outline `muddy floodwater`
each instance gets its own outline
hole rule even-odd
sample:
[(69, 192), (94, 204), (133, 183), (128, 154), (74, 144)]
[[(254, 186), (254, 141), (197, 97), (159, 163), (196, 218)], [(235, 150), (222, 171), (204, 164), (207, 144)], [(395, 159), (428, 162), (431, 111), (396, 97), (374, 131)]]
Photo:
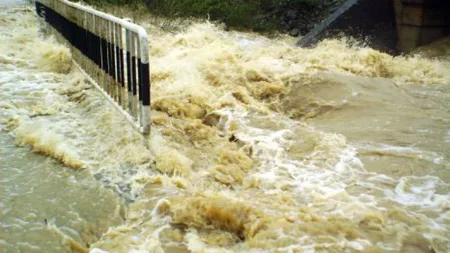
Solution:
[(447, 39), (422, 49), (422, 56), (416, 55), (394, 57), (345, 40), (326, 40), (313, 49), (296, 48), (295, 41), (284, 37), (269, 39), (255, 34), (224, 31), (220, 26), (208, 23), (195, 23), (178, 33), (168, 33), (142, 21), (149, 34), (152, 88), (152, 127), (150, 139), (143, 139), (101, 96), (72, 64), (70, 50), (50, 37), (41, 37), (32, 6), (0, 8), (0, 252), (153, 252), (180, 253), (195, 252), (450, 252), (450, 46)]

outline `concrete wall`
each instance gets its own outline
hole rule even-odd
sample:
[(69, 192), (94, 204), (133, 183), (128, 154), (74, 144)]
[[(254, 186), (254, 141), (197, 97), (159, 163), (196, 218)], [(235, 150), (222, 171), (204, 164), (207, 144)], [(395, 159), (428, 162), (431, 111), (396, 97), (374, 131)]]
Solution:
[(440, 38), (450, 35), (450, 0), (395, 0), (395, 10), (397, 18), (398, 38), (398, 47), (400, 51), (405, 52), (409, 51), (419, 46), (428, 44)]
[(309, 33), (298, 42), (298, 46), (312, 46), (321, 40), (326, 38), (337, 37), (344, 35), (354, 37), (373, 48), (393, 54), (403, 52), (407, 52), (419, 46), (427, 44), (437, 39), (450, 35), (450, 0), (348, 0), (332, 15)]

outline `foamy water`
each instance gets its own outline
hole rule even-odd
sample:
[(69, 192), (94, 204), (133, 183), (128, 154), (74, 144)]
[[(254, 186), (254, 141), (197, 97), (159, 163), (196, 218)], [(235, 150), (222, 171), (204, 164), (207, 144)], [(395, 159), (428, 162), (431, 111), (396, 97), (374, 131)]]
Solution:
[[(214, 25), (206, 23), (192, 25), (184, 32), (167, 34), (148, 24), (150, 43), (152, 82), (152, 136), (144, 141), (91, 87), (84, 77), (70, 66), (70, 50), (38, 37), (34, 18), (31, 13), (11, 9), (0, 16), (2, 44), (0, 53), (2, 95), (0, 128), (11, 137), (8, 141), (25, 147), (54, 161), (98, 179), (96, 184), (112, 189), (118, 195), (100, 206), (112, 205), (121, 210), (120, 200), (125, 200), (124, 222), (120, 225), (110, 223), (107, 232), (104, 226), (95, 242), (76, 237), (77, 226), (58, 233), (64, 238), (74, 240), (66, 249), (96, 252), (431, 252), (447, 252), (450, 248), (448, 234), (450, 230), (449, 153), (448, 139), (450, 66), (448, 62), (417, 57), (394, 57), (363, 47), (350, 46), (344, 41), (326, 41), (314, 49), (299, 49), (284, 39), (269, 39), (250, 34), (227, 32)], [(19, 241), (8, 239), (0, 242), (12, 249)], [(0, 152), (17, 152), (11, 144)], [(85, 199), (78, 193), (68, 203)], [(42, 247), (36, 239), (29, 247)], [(107, 211), (99, 208), (93, 217)], [(97, 227), (90, 218), (90, 226)]]

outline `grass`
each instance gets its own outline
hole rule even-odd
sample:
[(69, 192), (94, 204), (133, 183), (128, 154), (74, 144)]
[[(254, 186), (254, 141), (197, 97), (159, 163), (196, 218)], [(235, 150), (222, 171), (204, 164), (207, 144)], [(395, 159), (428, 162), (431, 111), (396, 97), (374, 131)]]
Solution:
[(238, 30), (249, 30), (262, 33), (270, 33), (276, 31), (278, 28), (277, 18), (281, 12), (294, 6), (302, 5), (312, 7), (320, 0), (85, 0), (88, 4), (99, 5), (103, 4), (124, 5), (136, 7), (143, 3), (147, 7), (148, 11), (154, 15), (170, 18), (190, 18), (188, 17), (203, 18), (223, 22), (227, 28)]

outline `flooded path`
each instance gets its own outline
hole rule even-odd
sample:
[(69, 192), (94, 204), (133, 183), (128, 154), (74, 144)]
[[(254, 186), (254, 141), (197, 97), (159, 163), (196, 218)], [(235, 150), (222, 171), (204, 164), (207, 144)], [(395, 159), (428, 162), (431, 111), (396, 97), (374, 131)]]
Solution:
[(76, 152), (67, 143), (63, 143), (64, 133), (57, 133), (50, 128), (57, 122), (67, 125), (71, 120), (64, 111), (69, 109), (68, 101), (55, 90), (63, 83), (71, 79), (64, 74), (70, 69), (70, 56), (66, 49), (49, 41), (41, 41), (37, 36), (37, 27), (25, 27), (12, 30), (8, 28), (16, 22), (26, 21), (30, 26), (34, 16), (23, 7), (0, 10), (0, 35), (3, 41), (0, 47), (0, 199), (0, 252), (86, 252), (89, 245), (98, 240), (109, 227), (122, 223), (123, 213), (120, 200), (115, 192), (105, 188), (92, 177), (91, 173), (86, 170), (74, 169), (69, 167), (80, 167)]
[[(313, 49), (296, 48), (287, 38), (269, 39), (253, 34), (226, 32), (218, 26), (207, 23), (193, 24), (177, 34), (169, 34), (143, 21), (149, 32), (152, 75), (152, 132), (150, 140), (144, 140), (92, 89), (88, 82), (70, 63), (70, 51), (48, 39), (39, 38), (34, 14), (25, 8), (9, 8), (0, 13), (0, 37), (7, 42), (0, 45), (0, 129), (2, 173), (7, 173), (0, 186), (4, 194), (0, 224), (14, 232), (0, 241), (11, 253), (20, 247), (74, 251), (109, 252), (447, 252), (450, 248), (450, 127), (450, 66), (446, 55), (436, 60), (418, 57), (394, 57), (344, 41), (328, 40)], [(35, 236), (32, 231), (46, 231)]]
[(0, 167), (2, 175), (0, 189), (2, 196), (0, 203), (1, 210), (0, 219), (0, 246), (3, 252), (71, 252), (86, 248), (101, 237), (108, 227), (120, 223), (119, 209), (117, 209), (116, 197), (114, 193), (102, 188), (86, 172), (76, 173), (67, 168), (61, 167), (58, 163), (41, 155), (31, 153), (28, 147), (16, 147), (14, 140), (9, 135), (1, 134), (0, 139), (1, 146)]

